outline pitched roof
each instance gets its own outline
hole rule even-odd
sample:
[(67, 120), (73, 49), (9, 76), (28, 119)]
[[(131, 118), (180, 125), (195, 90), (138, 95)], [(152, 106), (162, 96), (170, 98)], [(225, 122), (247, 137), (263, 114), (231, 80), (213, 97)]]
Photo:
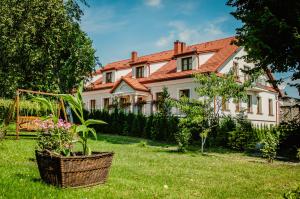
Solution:
[[(114, 83), (107, 83), (103, 84), (101, 78), (94, 82), (94, 84), (87, 89), (91, 90), (110, 89), (112, 93), (122, 81), (124, 81), (135, 90), (144, 91), (149, 91), (149, 89), (143, 84), (155, 82), (165, 81), (183, 78), (191, 77), (195, 73), (199, 73), (214, 72), (218, 73), (218, 69), (226, 63), (226, 61), (238, 51), (239, 47), (231, 43), (235, 40), (235, 37), (229, 37), (223, 39), (187, 46), (184, 51), (179, 54), (175, 54), (173, 49), (139, 57), (133, 63), (131, 59), (122, 60), (110, 63), (105, 66), (99, 70), (98, 74), (104, 71), (113, 70), (118, 70), (131, 68), (133, 64), (143, 63), (147, 64), (161, 62), (167, 62), (156, 71), (151, 74), (147, 77), (135, 79), (132, 78), (132, 72), (130, 72), (126, 75)], [(182, 56), (188, 54), (202, 54), (209, 52), (215, 52), (199, 69), (177, 72), (176, 65), (176, 57)], [(268, 90), (273, 90), (273, 88), (265, 88)], [(272, 76), (272, 74), (268, 74), (268, 76)]]
[(147, 92), (150, 90), (145, 86), (135, 79), (128, 77), (121, 77), (121, 79), (116, 82), (110, 91), (110, 93), (113, 93), (123, 80), (125, 82), (131, 87), (135, 90)]

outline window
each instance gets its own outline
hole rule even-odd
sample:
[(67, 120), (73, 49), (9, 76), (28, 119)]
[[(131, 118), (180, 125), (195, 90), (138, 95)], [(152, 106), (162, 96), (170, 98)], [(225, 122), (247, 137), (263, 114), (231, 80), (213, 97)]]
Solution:
[(273, 116), (273, 100), (271, 99), (270, 98), (268, 102), (269, 106), (269, 115), (272, 116)]
[(107, 72), (106, 75), (106, 83), (111, 83), (112, 81), (112, 72)]
[(105, 109), (106, 107), (106, 110), (109, 106), (109, 98), (104, 98), (103, 100), (104, 106)]
[(179, 97), (182, 98), (180, 97), (185, 97), (190, 98), (190, 90), (188, 89), (182, 89), (184, 90), (180, 90), (179, 93)]
[(228, 111), (229, 109), (228, 100), (226, 100), (226, 99), (222, 97), (222, 111)]
[(240, 104), (240, 100), (239, 99), (234, 103), (236, 104), (235, 109), (236, 112), (240, 112), (240, 107), (241, 109)]
[(236, 80), (239, 80), (239, 67), (237, 62), (233, 62), (233, 67), (232, 71), (233, 69), (233, 74)]
[(127, 97), (121, 97), (120, 99), (120, 103), (121, 105), (125, 105), (125, 104), (129, 103), (129, 98)]
[(191, 70), (192, 70), (192, 57), (188, 57), (186, 58), (182, 58), (182, 71)]
[(140, 67), (136, 67), (136, 78), (140, 78), (144, 77), (144, 67), (142, 66)]
[(262, 114), (262, 102), (261, 97), (258, 96), (257, 99), (257, 114)]
[[(250, 80), (250, 75), (248, 73), (244, 72), (244, 81), (246, 81)], [(250, 67), (246, 66), (244, 66), (244, 71), (249, 71), (250, 69)]]
[(248, 100), (247, 101), (247, 111), (248, 113), (252, 113), (252, 95), (247, 95)]
[(94, 111), (96, 107), (96, 100), (90, 100), (90, 111)]

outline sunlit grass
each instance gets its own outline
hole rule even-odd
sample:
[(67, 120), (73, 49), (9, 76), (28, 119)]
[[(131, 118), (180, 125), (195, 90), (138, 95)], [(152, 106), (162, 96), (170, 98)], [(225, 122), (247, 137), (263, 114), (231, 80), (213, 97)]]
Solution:
[(41, 183), (34, 155), (35, 140), (22, 138), (17, 141), (12, 137), (0, 142), (0, 198), (250, 198), (280, 198), (284, 192), (295, 187), (300, 184), (300, 165), (275, 161), (274, 164), (267, 164), (263, 159), (250, 157), (243, 154), (222, 150), (214, 150), (218, 152), (210, 152), (206, 155), (201, 155), (198, 151), (185, 154), (174, 152), (174, 146), (147, 141), (148, 145), (140, 144), (141, 139), (120, 136), (100, 135), (98, 141), (89, 140), (91, 147), (97, 151), (114, 151), (115, 155), (108, 182), (104, 185), (89, 188), (75, 189), (61, 189)]

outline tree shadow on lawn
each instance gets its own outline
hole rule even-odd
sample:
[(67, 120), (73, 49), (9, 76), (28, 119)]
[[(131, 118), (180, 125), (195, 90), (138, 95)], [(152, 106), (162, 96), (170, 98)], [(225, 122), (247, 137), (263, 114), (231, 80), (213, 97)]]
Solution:
[(16, 173), (15, 176), (16, 178), (20, 179), (24, 180), (22, 179), (28, 180), (34, 182), (44, 183), (41, 178), (29, 176), (21, 173)]
[[(101, 134), (97, 134), (97, 140), (95, 141), (103, 141), (108, 142), (112, 144), (138, 144), (142, 142), (146, 142), (146, 145), (152, 146), (156, 146), (167, 147), (172, 146), (172, 144), (162, 142), (154, 141), (146, 139), (134, 137), (125, 136), (121, 135), (117, 135)], [(89, 137), (94, 140), (95, 140), (93, 137)]]

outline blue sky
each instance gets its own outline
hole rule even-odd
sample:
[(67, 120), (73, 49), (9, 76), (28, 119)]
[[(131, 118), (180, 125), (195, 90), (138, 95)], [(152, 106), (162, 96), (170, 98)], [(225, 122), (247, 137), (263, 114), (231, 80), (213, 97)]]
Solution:
[[(84, 31), (88, 34), (93, 41), (93, 45), (97, 51), (96, 54), (99, 58), (100, 62), (104, 65), (110, 62), (129, 58), (131, 51), (135, 50), (140, 55), (171, 49), (175, 40), (185, 41), (188, 45), (216, 39), (235, 35), (235, 29), (242, 24), (236, 20), (229, 14), (233, 9), (225, 5), (226, 0), (86, 0), (91, 7), (83, 7), (85, 14), (82, 19), (81, 26)], [(287, 90), (289, 94), (299, 98), (297, 90), (288, 88)]]

